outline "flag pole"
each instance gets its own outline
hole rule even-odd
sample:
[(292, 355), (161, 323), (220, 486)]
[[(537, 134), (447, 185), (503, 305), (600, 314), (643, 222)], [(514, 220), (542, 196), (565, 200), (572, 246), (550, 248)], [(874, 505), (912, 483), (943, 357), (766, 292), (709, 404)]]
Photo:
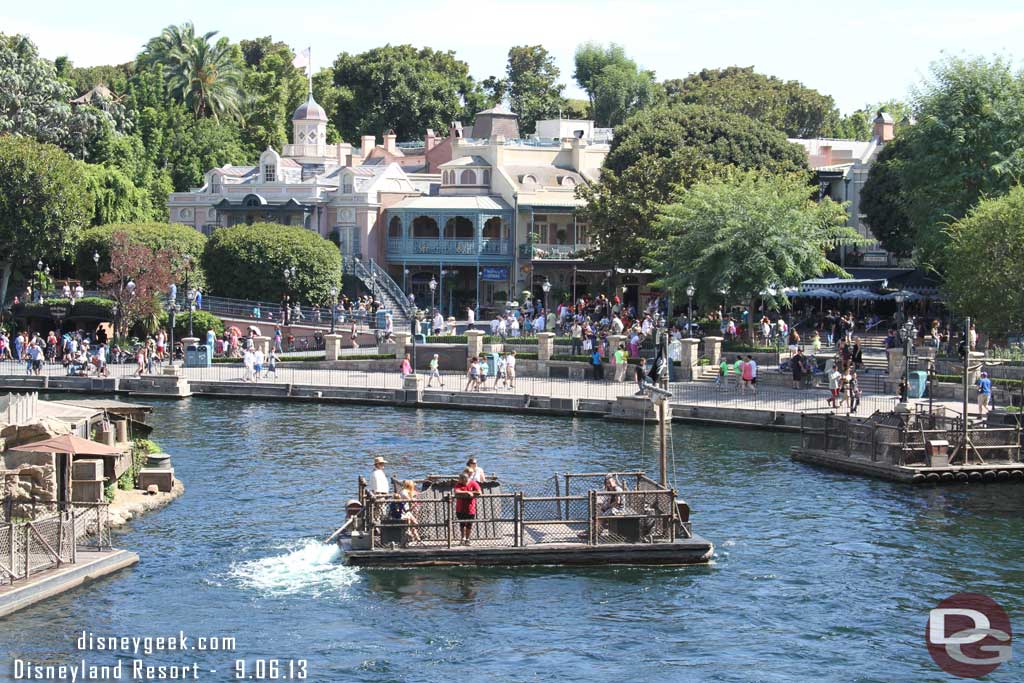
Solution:
[(312, 67), (311, 46), (307, 46), (308, 58), (307, 68), (308, 86), (308, 92), (309, 98), (312, 98)]

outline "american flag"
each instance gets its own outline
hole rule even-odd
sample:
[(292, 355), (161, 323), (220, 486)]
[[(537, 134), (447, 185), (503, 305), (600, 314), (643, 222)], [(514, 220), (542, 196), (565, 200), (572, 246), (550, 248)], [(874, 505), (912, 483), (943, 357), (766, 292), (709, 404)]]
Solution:
[(304, 73), (308, 73), (310, 65), (311, 51), (311, 47), (307, 47), (295, 56), (292, 63), (294, 67), (303, 69)]

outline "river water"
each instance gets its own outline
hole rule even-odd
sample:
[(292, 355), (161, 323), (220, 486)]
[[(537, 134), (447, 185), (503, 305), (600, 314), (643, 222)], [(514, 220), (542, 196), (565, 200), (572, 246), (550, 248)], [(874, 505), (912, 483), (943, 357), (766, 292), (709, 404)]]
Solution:
[[(106, 636), (232, 636), (238, 641), (234, 652), (153, 653), (146, 664), (199, 663), (202, 680), (231, 680), (235, 659), (307, 659), (308, 681), (443, 681), (454, 679), (509, 681), (946, 681), (923, 645), (928, 610), (953, 593), (969, 590), (991, 595), (1024, 629), (1024, 498), (1019, 487), (992, 486), (916, 489), (812, 468), (788, 460), (795, 436), (676, 424), (671, 436), (678, 489), (692, 506), (695, 530), (716, 543), (715, 564), (697, 568), (355, 569), (341, 566), (335, 549), (317, 543), (343, 520), (343, 506), (374, 455), (386, 455), (399, 477), (455, 471), (471, 453), (508, 484), (530, 485), (557, 472), (641, 468), (654, 473), (654, 426), (464, 412), (195, 399), (156, 403), (154, 438), (168, 451), (187, 492), (181, 499), (115, 533), (115, 545), (140, 552), (139, 566), (0, 620), (0, 654), (41, 662), (113, 663), (110, 653), (78, 651), (75, 641), (83, 630)], [(1016, 659), (985, 680), (1020, 681), (1024, 670)], [(0, 665), (0, 681), (13, 676), (10, 662)]]

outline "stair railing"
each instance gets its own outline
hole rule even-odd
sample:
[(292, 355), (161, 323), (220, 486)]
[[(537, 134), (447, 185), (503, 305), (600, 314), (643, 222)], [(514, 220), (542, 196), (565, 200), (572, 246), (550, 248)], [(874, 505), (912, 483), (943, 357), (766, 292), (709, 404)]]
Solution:
[(379, 266), (375, 261), (371, 259), (368, 266), (359, 259), (352, 259), (352, 264), (355, 275), (367, 285), (373, 282), (391, 297), (396, 307), (407, 317), (411, 319), (414, 313), (407, 297), (385, 269)]

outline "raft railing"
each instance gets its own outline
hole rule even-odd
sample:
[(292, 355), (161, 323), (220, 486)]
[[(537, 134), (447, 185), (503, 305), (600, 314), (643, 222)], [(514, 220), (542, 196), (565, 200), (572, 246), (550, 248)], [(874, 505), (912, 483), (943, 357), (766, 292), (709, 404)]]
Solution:
[[(452, 547), (460, 545), (462, 524), (470, 525), (470, 545), (482, 548), (517, 548), (547, 544), (581, 544), (590, 546), (614, 543), (654, 543), (675, 541), (678, 518), (674, 490), (651, 487), (645, 482), (638, 490), (606, 491), (587, 490), (584, 495), (527, 496), (523, 492), (486, 494), (476, 497), (477, 515), (473, 520), (459, 520), (456, 514), (457, 497), (447, 492), (437, 497), (420, 497), (410, 500), (391, 494), (384, 496), (367, 496), (367, 504), (360, 513), (362, 520), (361, 529), (368, 535), (370, 550)], [(403, 511), (411, 515), (412, 520), (402, 518)]]

